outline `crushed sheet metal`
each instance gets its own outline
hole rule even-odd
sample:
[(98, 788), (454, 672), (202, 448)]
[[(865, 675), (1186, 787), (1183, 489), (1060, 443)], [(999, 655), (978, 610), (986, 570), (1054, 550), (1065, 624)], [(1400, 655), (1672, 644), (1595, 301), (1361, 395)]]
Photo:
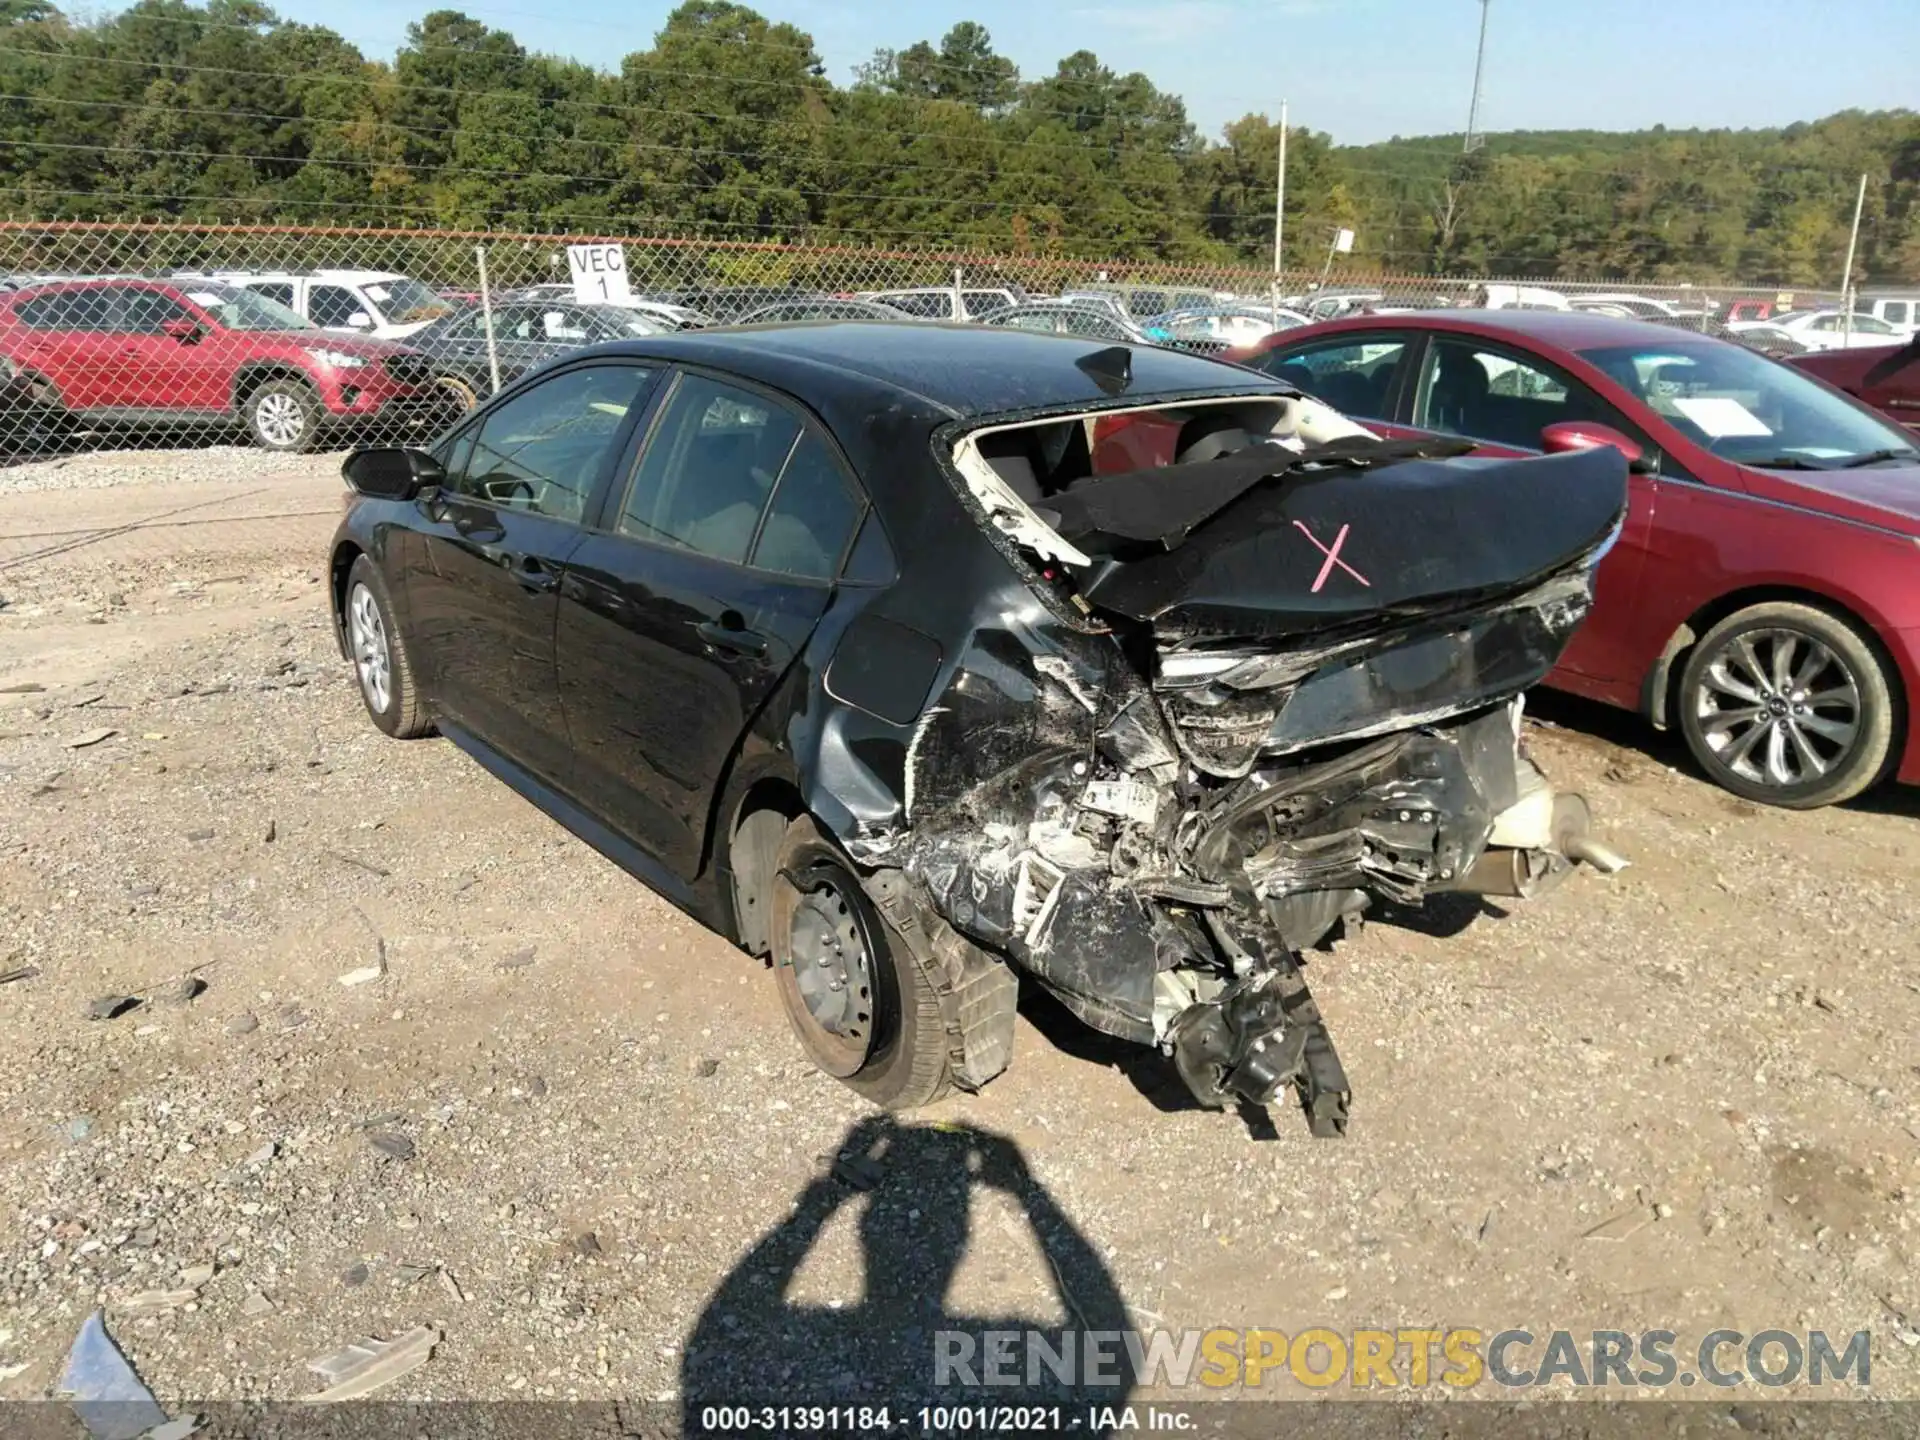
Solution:
[(331, 1382), (325, 1390), (302, 1398), (307, 1402), (332, 1403), (360, 1398), (406, 1375), (426, 1362), (442, 1335), (437, 1328), (423, 1325), (385, 1342), (366, 1336), (335, 1352), (310, 1361), (307, 1368)]

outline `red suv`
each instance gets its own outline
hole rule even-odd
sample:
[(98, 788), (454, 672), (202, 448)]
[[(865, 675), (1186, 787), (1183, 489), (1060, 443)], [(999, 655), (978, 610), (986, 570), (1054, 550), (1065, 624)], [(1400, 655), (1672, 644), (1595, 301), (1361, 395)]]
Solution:
[(248, 291), (213, 283), (104, 279), (47, 284), (0, 295), (0, 352), (17, 367), (41, 403), (84, 423), (111, 427), (244, 424), (256, 444), (278, 451), (308, 450), (327, 430), (376, 427), (387, 433), (432, 429), (446, 418), (446, 403), (423, 358), (395, 343), (323, 332), (286, 308)]

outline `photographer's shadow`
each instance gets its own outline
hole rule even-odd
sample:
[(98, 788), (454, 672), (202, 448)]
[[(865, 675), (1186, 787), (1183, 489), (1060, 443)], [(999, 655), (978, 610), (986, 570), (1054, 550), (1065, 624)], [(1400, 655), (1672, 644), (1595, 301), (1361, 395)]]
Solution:
[[(895, 1426), (932, 1404), (1057, 1405), (1083, 1415), (1089, 1405), (1123, 1405), (1133, 1388), (1134, 1368), (1121, 1334), (1132, 1327), (1116, 1284), (1094, 1249), (1031, 1174), (1018, 1147), (1005, 1137), (963, 1126), (904, 1126), (890, 1116), (875, 1116), (851, 1128), (830, 1171), (805, 1187), (788, 1218), (760, 1240), (718, 1288), (692, 1330), (680, 1377), (684, 1434), (706, 1433), (702, 1412), (713, 1406), (888, 1406)], [(1014, 1198), (1045, 1261), (1035, 1262), (1066, 1323), (1020, 1315), (957, 1314), (949, 1309), (949, 1290), (969, 1247), (974, 1187), (990, 1187)], [(860, 1300), (836, 1306), (795, 1303), (788, 1295), (804, 1260), (840, 1207), (866, 1199), (859, 1225), (864, 1282)], [(1087, 1334), (1098, 1335), (1097, 1367), (1085, 1366)], [(1068, 1356), (1065, 1378), (1055, 1372), (1054, 1355)]]

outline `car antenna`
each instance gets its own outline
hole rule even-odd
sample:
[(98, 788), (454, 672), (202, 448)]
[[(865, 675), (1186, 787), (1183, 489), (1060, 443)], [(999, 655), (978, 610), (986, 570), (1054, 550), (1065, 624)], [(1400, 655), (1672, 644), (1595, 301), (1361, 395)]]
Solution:
[(1131, 350), (1122, 344), (1099, 350), (1076, 361), (1076, 367), (1089, 376), (1106, 395), (1119, 395), (1125, 393), (1132, 383)]

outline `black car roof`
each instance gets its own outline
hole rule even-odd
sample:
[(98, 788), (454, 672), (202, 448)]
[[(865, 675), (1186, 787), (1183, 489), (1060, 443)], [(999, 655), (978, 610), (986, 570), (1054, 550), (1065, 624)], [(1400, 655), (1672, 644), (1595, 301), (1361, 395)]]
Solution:
[[(1075, 362), (1113, 347), (1083, 338), (974, 325), (828, 319), (792, 325), (718, 328), (613, 343), (599, 350), (709, 365), (789, 391), (816, 404), (828, 397), (808, 393), (818, 387), (839, 395), (856, 384), (913, 395), (956, 418), (1099, 403), (1116, 399)], [(1126, 399), (1211, 391), (1292, 393), (1287, 387), (1264, 375), (1188, 353), (1134, 344)]]

